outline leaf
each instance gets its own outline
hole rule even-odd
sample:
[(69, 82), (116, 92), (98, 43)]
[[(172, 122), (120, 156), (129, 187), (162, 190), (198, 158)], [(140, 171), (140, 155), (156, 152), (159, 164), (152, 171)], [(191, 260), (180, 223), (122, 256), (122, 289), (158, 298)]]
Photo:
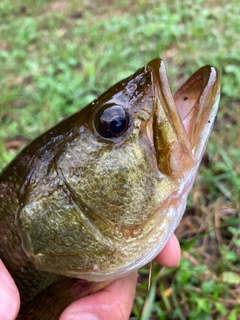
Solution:
[(229, 272), (223, 272), (222, 276), (222, 280), (227, 283), (230, 284), (231, 284), (235, 285), (240, 284), (240, 276), (237, 274), (233, 272), (227, 271)]

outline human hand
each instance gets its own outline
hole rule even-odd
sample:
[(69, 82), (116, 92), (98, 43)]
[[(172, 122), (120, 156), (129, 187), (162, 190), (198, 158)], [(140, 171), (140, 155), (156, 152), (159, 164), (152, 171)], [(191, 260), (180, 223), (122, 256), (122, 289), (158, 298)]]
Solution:
[[(103, 290), (75, 301), (71, 305), (66, 308), (60, 317), (60, 320), (75, 320), (79, 319), (84, 320), (103, 320), (107, 319), (124, 320), (129, 319), (134, 299), (137, 279), (137, 270), (135, 272), (125, 277), (118, 279), (103, 289)], [(160, 265), (168, 267), (173, 267), (178, 265), (180, 260), (180, 245), (174, 233), (160, 254), (155, 259)]]
[[(74, 302), (66, 308), (60, 317), (60, 320), (74, 320), (78, 319), (85, 320), (102, 320), (106, 319), (125, 320), (129, 318), (135, 294), (135, 290), (137, 278), (137, 270), (136, 272), (115, 281), (106, 287), (101, 291), (85, 297)], [(18, 290), (13, 280), (1, 260), (0, 261), (0, 320), (13, 320), (16, 318), (20, 305), (20, 299)], [(169, 267), (177, 266), (179, 264), (180, 256), (180, 247), (177, 239), (175, 235), (173, 235), (159, 255), (155, 259), (158, 263), (164, 266)]]

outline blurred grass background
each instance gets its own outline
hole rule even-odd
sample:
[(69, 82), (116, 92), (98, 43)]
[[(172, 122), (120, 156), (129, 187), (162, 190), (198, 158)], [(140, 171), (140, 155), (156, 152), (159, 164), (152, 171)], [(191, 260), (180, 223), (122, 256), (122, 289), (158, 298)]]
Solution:
[(240, 319), (240, 136), (240, 6), (238, 0), (182, 1), (153, 0), (123, 1), (107, 0), (99, 1), (1, 0), (0, 7), (0, 169), (2, 169), (29, 141), (64, 118), (83, 107), (116, 82), (129, 75), (155, 57), (159, 56), (166, 62), (169, 79), (173, 92), (197, 69), (205, 64), (212, 64), (220, 69), (222, 76), (222, 95), (219, 112), (195, 185), (189, 198), (187, 210), (177, 231), (182, 247), (182, 259), (178, 268), (166, 269), (153, 264), (152, 286), (147, 290), (148, 268), (141, 268), (138, 287), (131, 319), (205, 319)]

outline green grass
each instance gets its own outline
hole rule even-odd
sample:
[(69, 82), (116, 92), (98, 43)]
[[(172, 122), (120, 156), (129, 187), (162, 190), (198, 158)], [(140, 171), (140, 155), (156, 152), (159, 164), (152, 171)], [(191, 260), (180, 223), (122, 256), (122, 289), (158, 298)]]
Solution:
[(182, 242), (183, 257), (179, 267), (171, 269), (160, 268), (156, 265), (153, 266), (152, 285), (148, 293), (146, 282), (148, 269), (141, 269), (141, 284), (136, 297), (132, 315), (139, 319), (221, 319), (235, 320), (240, 312), (239, 288), (240, 224), (240, 161), (240, 43), (239, 39), (240, 21), (240, 8), (238, 0), (228, 1), (156, 1), (104, 1), (100, 7), (98, 1), (30, 1), (2, 0), (0, 6), (0, 167), (1, 170), (29, 141), (67, 116), (83, 107), (117, 81), (127, 76), (156, 56), (161, 56), (166, 62), (171, 87), (174, 91), (199, 67), (205, 64), (212, 64), (219, 68), (222, 74), (222, 96), (218, 117), (194, 187), (189, 198), (187, 211), (176, 233)]

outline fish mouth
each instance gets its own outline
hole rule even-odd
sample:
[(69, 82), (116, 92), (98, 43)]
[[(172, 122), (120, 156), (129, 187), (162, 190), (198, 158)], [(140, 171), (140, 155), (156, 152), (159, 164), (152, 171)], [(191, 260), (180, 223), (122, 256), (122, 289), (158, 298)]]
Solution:
[(220, 76), (216, 68), (206, 65), (195, 72), (182, 86), (173, 97), (168, 82), (164, 62), (159, 58), (149, 62), (147, 66), (151, 72), (153, 93), (154, 97), (153, 121), (152, 125), (153, 133), (153, 139), (159, 171), (168, 176), (178, 177), (195, 166), (197, 162), (200, 162), (202, 156), (216, 116), (220, 94)]

